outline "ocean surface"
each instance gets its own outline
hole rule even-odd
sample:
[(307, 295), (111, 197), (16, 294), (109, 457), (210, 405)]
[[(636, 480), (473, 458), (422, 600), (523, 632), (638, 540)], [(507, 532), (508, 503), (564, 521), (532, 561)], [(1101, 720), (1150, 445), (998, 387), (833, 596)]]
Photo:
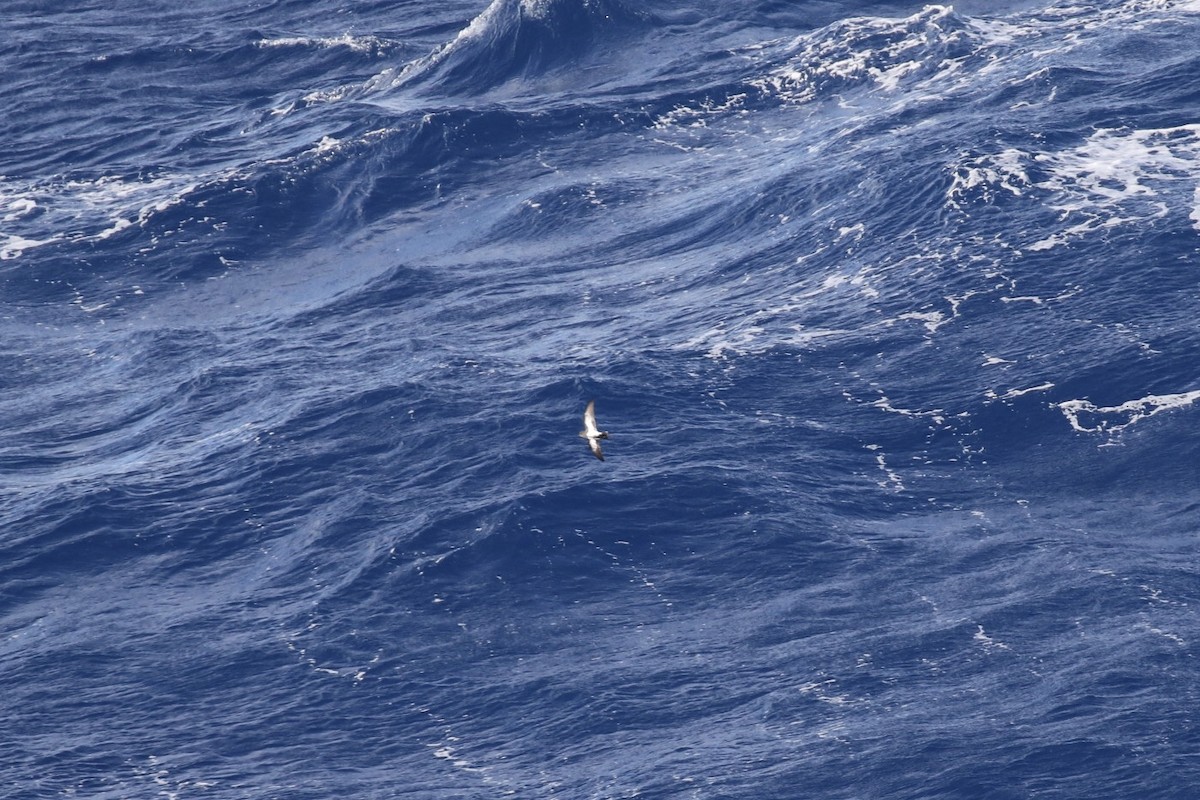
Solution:
[[(81, 0), (5, 0), (0, 12), (0, 776), (4, 798), (227, 800), (747, 799), (1192, 800), (1200, 787), (1200, 0), (975, 0), (952, 7), (915, 2), (538, 0)], [(577, 434), (591, 399), (608, 438), (600, 462)]]

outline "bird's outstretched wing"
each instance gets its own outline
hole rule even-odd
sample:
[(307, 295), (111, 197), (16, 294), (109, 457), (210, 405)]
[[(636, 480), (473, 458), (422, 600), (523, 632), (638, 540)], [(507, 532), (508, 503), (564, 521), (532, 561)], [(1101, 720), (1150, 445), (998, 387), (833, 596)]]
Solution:
[(600, 460), (604, 462), (604, 456), (601, 447), (599, 438), (588, 438), (588, 443), (592, 453)]
[(591, 400), (587, 405), (583, 417), (584, 433), (590, 440), (599, 435), (599, 431), (596, 420), (595, 413), (595, 401)]

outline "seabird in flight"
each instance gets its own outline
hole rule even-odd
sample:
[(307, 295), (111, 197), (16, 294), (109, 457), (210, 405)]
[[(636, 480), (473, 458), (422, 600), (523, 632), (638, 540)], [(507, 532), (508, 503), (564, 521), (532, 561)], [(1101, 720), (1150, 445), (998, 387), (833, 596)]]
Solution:
[(583, 415), (584, 430), (579, 433), (580, 437), (587, 439), (590, 450), (602, 462), (604, 458), (600, 444), (600, 439), (609, 439), (609, 433), (598, 430), (595, 414), (595, 400), (590, 400)]

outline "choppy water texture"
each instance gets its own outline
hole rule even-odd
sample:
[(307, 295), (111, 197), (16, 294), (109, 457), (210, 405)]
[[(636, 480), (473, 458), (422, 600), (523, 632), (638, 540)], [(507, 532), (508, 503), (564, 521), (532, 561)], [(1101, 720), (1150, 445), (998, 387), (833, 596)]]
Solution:
[[(159, 2), (68, 4), (10, 0), (0, 14), (0, 297), (0, 677), (1, 778), (7, 797), (170, 798), (1191, 798), (1200, 782), (1200, 579), (1197, 568), (1200, 479), (1200, 2), (1189, 0), (967, 3), (635, 3), (613, 0)], [(600, 463), (576, 434), (591, 398), (610, 437)]]

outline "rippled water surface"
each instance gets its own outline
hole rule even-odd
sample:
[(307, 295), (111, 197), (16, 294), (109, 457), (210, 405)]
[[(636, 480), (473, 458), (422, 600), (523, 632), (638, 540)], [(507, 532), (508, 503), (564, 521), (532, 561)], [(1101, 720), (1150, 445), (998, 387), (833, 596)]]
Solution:
[[(630, 3), (608, 0), (191, 2), (61, 5), (15, 0), (1, 13), (0, 218), (0, 711), (7, 796), (117, 798), (1190, 798), (1198, 782), (1200, 421), (1200, 4), (1194, 0), (964, 3)], [(589, 399), (609, 437), (600, 462), (576, 434)]]

